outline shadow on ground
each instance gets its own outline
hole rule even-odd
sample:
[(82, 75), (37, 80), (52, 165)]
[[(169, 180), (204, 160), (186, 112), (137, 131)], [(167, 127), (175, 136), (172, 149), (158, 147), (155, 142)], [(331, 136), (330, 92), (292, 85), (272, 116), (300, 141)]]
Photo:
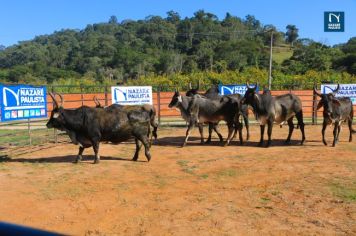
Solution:
[[(13, 158), (6, 156), (0, 157), (0, 163), (8, 162), (29, 163), (71, 163), (76, 159), (76, 155), (68, 155), (66, 156), (56, 156), (52, 157), (36, 158)], [(100, 159), (102, 161), (133, 161), (130, 159), (116, 157), (101, 156)], [(93, 155), (86, 155), (88, 156), (83, 156), (82, 162), (85, 163), (91, 163), (95, 160)], [(139, 160), (136, 162), (145, 162), (147, 161)]]

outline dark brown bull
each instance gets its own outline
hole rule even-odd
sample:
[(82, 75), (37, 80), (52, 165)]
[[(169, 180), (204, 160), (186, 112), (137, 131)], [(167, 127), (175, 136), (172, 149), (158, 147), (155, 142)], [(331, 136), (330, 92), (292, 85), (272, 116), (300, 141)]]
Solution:
[[(123, 109), (127, 111), (134, 111), (134, 110), (138, 111), (147, 112), (150, 118), (149, 122), (152, 127), (153, 128), (152, 133), (150, 140), (150, 144), (152, 141), (153, 136), (157, 141), (157, 134), (158, 124), (156, 120), (156, 110), (154, 106), (149, 104), (137, 105), (126, 105), (112, 104), (111, 106), (112, 106), (116, 107), (120, 109)], [(107, 107), (102, 106), (100, 102), (96, 96), (94, 96), (93, 99), (94, 103), (95, 103), (97, 108), (106, 108), (111, 107), (109, 106), (105, 106)], [(151, 130), (150, 126), (149, 129), (148, 135), (150, 136)]]
[(66, 132), (69, 136), (72, 142), (79, 145), (79, 152), (75, 162), (81, 161), (83, 152), (85, 148), (93, 147), (95, 154), (95, 158), (94, 163), (99, 163), (100, 159), (99, 152), (99, 143), (102, 141), (110, 142), (116, 144), (134, 137), (136, 144), (136, 150), (133, 159), (135, 162), (138, 158), (139, 152), (143, 143), (145, 150), (145, 154), (148, 161), (152, 158), (149, 150), (150, 146), (147, 138), (149, 123), (149, 116), (145, 113), (138, 111), (126, 111), (113, 106), (109, 109), (105, 109), (82, 106), (76, 109), (65, 109), (62, 107), (63, 103), (63, 99), (60, 94), (61, 101), (59, 106), (54, 94), (50, 93), (54, 103), (54, 106), (49, 120), (47, 123), (47, 128), (55, 128)]

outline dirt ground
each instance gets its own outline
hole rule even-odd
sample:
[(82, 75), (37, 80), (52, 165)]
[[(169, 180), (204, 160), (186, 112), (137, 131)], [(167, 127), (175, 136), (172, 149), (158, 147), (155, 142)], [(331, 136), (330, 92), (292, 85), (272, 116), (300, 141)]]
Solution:
[(349, 136), (345, 125), (341, 132), (340, 143), (334, 148), (330, 147), (333, 132), (328, 128), (327, 132), (328, 148), (321, 143), (320, 126), (306, 126), (307, 141), (304, 146), (299, 146), (300, 130), (295, 130), (292, 145), (286, 146), (282, 143), (287, 135), (288, 128), (274, 126), (272, 147), (267, 148), (256, 147), (259, 136), (259, 127), (253, 125), (251, 134), (252, 140), (241, 146), (234, 142), (228, 147), (221, 147), (215, 138), (212, 144), (202, 146), (199, 142), (197, 129), (192, 133), (193, 137), (186, 147), (180, 148), (183, 138), (185, 128), (160, 128), (159, 139), (152, 147), (152, 161), (147, 163), (142, 150), (138, 163), (130, 161), (133, 155), (134, 143), (116, 145), (102, 144), (100, 150), (102, 160), (99, 165), (93, 165), (93, 150), (86, 150), (84, 161), (79, 164), (72, 164), (78, 147), (72, 144), (61, 144), (23, 156), (0, 159), (0, 221), (4, 221), (67, 234), (84, 235), (260, 235), (356, 235), (356, 134), (352, 143), (347, 142)]

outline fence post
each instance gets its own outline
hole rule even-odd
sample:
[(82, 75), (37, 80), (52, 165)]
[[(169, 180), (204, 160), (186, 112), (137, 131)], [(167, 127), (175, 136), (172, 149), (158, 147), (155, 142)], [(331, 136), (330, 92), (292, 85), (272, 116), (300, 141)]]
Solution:
[(108, 106), (108, 88), (106, 84), (105, 87), (105, 106)]
[(30, 118), (29, 120), (28, 118), (28, 129), (29, 141), (29, 145), (32, 145), (31, 128)]
[(83, 90), (83, 86), (84, 85), (80, 84), (81, 98), (82, 107), (84, 104), (84, 99)]
[(157, 92), (157, 96), (158, 112), (158, 124), (161, 125), (161, 101), (160, 96), (161, 86), (158, 86)]
[[(54, 141), (56, 144), (58, 142), (58, 138), (57, 131), (56, 129), (53, 129)], [(54, 106), (54, 101), (52, 101), (52, 111)], [(52, 89), (52, 93), (54, 93), (54, 87), (53, 85), (51, 91)]]
[[(317, 124), (317, 108), (316, 110), (317, 103), (316, 105), (317, 100), (317, 96), (313, 88), (313, 100), (312, 107), (313, 105), (312, 120), (312, 124), (315, 125)], [(316, 85), (314, 82), (314, 87), (316, 87)]]

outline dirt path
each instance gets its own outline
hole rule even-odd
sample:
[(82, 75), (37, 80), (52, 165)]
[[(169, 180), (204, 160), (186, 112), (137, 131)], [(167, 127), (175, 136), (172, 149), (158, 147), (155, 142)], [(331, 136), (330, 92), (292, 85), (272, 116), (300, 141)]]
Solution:
[[(160, 130), (158, 143), (152, 147), (152, 161), (147, 164), (142, 151), (138, 162), (130, 162), (135, 144), (110, 145), (106, 144), (101, 145), (102, 162), (98, 165), (91, 164), (93, 159), (92, 149), (84, 152), (88, 155), (80, 165), (72, 164), (78, 148), (72, 144), (58, 145), (54, 147), (11, 159), (3, 159), (0, 163), (0, 220), (68, 234), (83, 235), (108, 235), (112, 234), (133, 235), (237, 235), (256, 234), (291, 235), (295, 234), (342, 235), (356, 235), (356, 139), (351, 143), (347, 142), (346, 126), (341, 132), (341, 141), (336, 148), (326, 147), (321, 143), (320, 126), (306, 126), (307, 142), (302, 148), (296, 140), (289, 146), (284, 146), (283, 141), (287, 134), (287, 127), (274, 129), (272, 147), (267, 149), (255, 147), (259, 138), (259, 127), (253, 125), (251, 134), (252, 140), (242, 147), (235, 142), (230, 147), (221, 147), (216, 140), (210, 145), (200, 146), (198, 138), (198, 130), (193, 131), (194, 139), (184, 148), (180, 148), (185, 130), (181, 128), (166, 128)], [(295, 129), (294, 140), (300, 139), (300, 131)], [(330, 144), (332, 134), (328, 128), (327, 136)]]

